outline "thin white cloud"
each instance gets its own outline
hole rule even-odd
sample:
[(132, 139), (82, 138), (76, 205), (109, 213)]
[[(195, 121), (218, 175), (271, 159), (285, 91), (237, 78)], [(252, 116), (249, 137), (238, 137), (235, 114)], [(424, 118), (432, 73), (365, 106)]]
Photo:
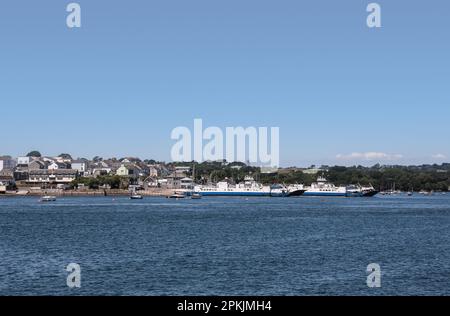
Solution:
[(436, 159), (447, 159), (447, 157), (445, 155), (441, 154), (436, 154), (431, 156), (433, 157), (431, 158)]
[(391, 154), (379, 152), (367, 152), (363, 153), (355, 152), (354, 153), (348, 154), (338, 154), (336, 157), (337, 159), (342, 160), (352, 161), (359, 160), (371, 161), (380, 160), (391, 161), (398, 160), (403, 158), (403, 155), (399, 154)]

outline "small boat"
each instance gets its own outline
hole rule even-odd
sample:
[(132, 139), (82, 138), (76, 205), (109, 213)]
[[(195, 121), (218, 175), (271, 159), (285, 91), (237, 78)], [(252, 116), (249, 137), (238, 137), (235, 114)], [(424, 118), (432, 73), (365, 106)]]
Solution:
[(56, 196), (43, 196), (40, 201), (43, 202), (51, 202), (56, 201), (57, 197), (56, 199)]
[(183, 193), (179, 193), (175, 192), (174, 194), (167, 196), (167, 198), (176, 199), (182, 199), (186, 197), (187, 196)]
[(137, 193), (135, 188), (133, 188), (133, 189), (130, 193), (130, 199), (135, 200), (139, 200), (143, 199), (143, 196)]
[(199, 193), (192, 193), (191, 198), (192, 199), (201, 199), (202, 197), (203, 196)]
[(413, 192), (408, 192), (407, 195), (409, 196), (413, 196)]

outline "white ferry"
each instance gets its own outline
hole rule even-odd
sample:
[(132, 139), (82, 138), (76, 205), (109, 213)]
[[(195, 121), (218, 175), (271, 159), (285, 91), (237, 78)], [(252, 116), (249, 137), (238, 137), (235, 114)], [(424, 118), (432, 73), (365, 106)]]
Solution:
[(219, 182), (215, 185), (205, 185), (207, 186), (198, 185), (194, 187), (194, 192), (202, 195), (203, 196), (268, 196), (266, 197), (275, 196), (287, 196), (288, 193), (286, 187), (277, 185), (275, 186), (266, 186), (256, 182), (251, 176), (247, 176), (244, 178), (244, 182), (234, 185), (230, 184), (226, 181)]
[(305, 187), (306, 191), (302, 194), (305, 196), (313, 196), (334, 197), (347, 197), (347, 188), (344, 186), (340, 186), (338, 187), (333, 184), (328, 182), (325, 178), (319, 177), (316, 183), (312, 183), (310, 187)]

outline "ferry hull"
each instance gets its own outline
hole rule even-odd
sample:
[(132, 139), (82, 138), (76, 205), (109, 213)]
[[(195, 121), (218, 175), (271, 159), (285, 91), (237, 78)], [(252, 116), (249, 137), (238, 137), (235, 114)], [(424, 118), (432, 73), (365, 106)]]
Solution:
[(346, 197), (347, 195), (346, 193), (334, 192), (309, 192), (307, 191), (303, 193), (303, 196), (312, 197)]

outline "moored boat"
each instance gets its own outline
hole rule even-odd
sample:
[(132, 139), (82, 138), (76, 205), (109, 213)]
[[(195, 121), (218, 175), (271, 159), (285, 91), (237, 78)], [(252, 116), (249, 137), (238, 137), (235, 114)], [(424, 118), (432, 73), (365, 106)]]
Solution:
[(49, 195), (41, 197), (40, 201), (43, 202), (51, 202), (56, 201), (57, 197), (56, 199), (56, 196), (50, 196)]
[(194, 193), (196, 192), (192, 193), (191, 198), (192, 199), (201, 199), (202, 197), (203, 196), (199, 193)]
[(186, 194), (183, 192), (175, 192), (171, 195), (167, 196), (167, 198), (174, 199), (181, 199), (186, 198)]

